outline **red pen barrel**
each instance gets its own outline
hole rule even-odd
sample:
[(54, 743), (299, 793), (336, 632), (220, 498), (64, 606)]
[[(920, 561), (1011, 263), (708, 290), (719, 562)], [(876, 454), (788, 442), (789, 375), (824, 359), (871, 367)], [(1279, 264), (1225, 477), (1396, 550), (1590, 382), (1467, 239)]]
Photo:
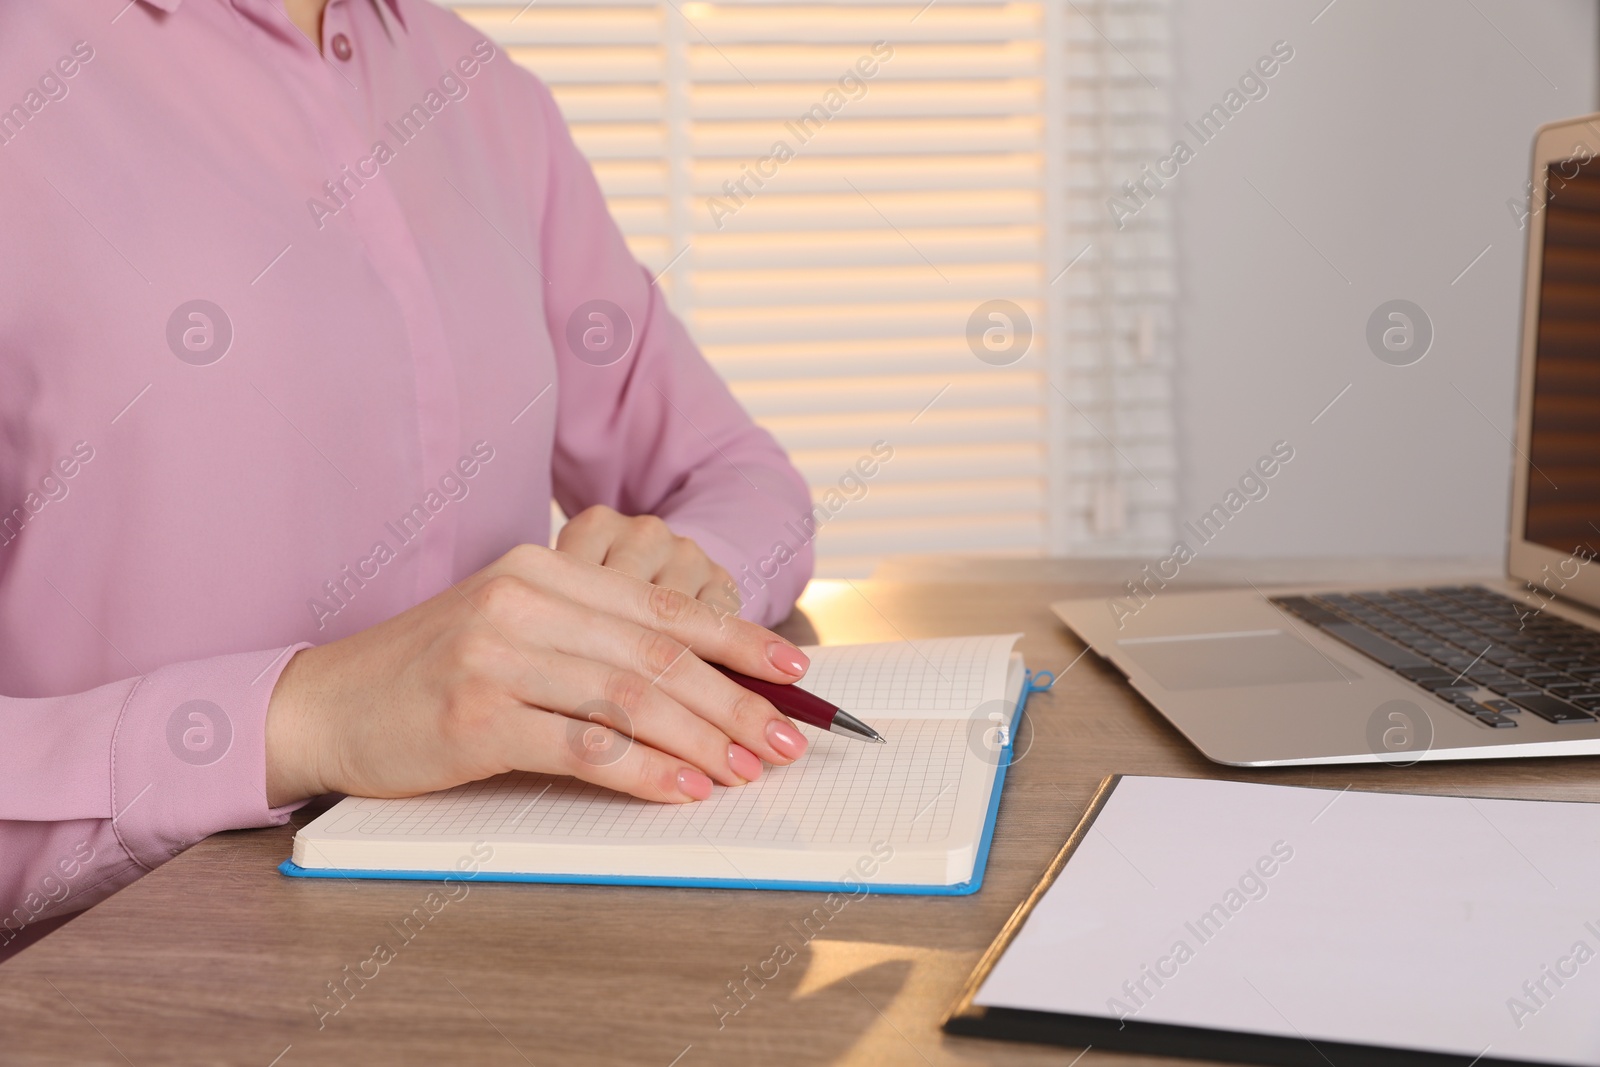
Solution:
[(781, 712), (793, 719), (828, 731), (839, 708), (827, 701), (792, 684), (778, 684), (751, 677), (718, 664), (710, 664), (720, 672), (747, 689), (767, 699)]

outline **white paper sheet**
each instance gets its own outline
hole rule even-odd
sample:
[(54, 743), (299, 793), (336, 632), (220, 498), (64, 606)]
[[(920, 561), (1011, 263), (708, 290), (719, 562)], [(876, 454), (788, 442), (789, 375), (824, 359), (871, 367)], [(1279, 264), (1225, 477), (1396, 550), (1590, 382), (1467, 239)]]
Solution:
[(1600, 805), (1363, 793), (1190, 779), (1126, 777), (1118, 784), (1091, 830), (978, 992), (976, 1003), (1326, 1040), (1576, 1064), (1600, 1064)]

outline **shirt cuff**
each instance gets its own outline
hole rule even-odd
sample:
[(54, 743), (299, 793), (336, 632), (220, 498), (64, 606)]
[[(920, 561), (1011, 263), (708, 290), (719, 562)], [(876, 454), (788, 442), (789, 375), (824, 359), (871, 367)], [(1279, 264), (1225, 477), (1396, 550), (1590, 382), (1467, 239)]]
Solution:
[(303, 643), (274, 651), (243, 653), (175, 664), (155, 670), (138, 681), (120, 712), (111, 747), (112, 826), (122, 846), (139, 865), (153, 869), (213, 832), (282, 824), (303, 802), (276, 808), (269, 806), (265, 791), (265, 720), (269, 700), (281, 672), (293, 654), (311, 645)]

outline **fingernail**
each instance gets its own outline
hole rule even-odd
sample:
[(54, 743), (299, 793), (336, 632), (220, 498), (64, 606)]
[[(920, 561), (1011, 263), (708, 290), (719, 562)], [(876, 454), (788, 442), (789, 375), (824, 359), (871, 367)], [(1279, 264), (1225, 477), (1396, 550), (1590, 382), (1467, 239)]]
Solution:
[(766, 736), (776, 750), (791, 760), (796, 759), (804, 753), (807, 747), (807, 741), (797, 729), (785, 722), (774, 721), (769, 723), (766, 729)]
[(779, 642), (774, 642), (769, 645), (768, 656), (769, 662), (778, 669), (797, 678), (803, 675), (809, 666), (809, 659), (794, 646)]
[(728, 750), (728, 757), (730, 769), (746, 782), (755, 781), (762, 774), (762, 765), (760, 759), (747, 749), (736, 743), (731, 743)]
[(712, 781), (708, 776), (696, 770), (685, 769), (678, 772), (677, 779), (680, 790), (686, 795), (696, 800), (705, 800), (710, 797), (712, 790)]

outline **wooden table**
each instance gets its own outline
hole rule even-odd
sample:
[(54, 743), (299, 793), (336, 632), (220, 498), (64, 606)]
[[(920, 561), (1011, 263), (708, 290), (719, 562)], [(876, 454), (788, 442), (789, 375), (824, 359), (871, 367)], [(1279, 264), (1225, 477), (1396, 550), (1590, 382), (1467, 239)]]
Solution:
[[(289, 852), (292, 827), (215, 835), (0, 966), (0, 1062), (158, 1065), (449, 1064), (642, 1064), (648, 1067), (699, 1067), (710, 1064), (1070, 1064), (1076, 1051), (944, 1036), (937, 1025), (979, 955), (1064, 841), (1101, 778), (1112, 771), (1447, 793), (1600, 800), (1600, 759), (1528, 760), (1385, 767), (1239, 771), (1207, 763), (1106, 667), (1053, 619), (1045, 605), (1063, 595), (1109, 595), (1118, 576), (1105, 562), (1048, 562), (1033, 570), (1010, 563), (980, 581), (965, 572), (938, 582), (814, 582), (801, 606), (824, 644), (1019, 629), (1030, 667), (1064, 672), (1052, 692), (1032, 698), (1017, 746), (1024, 754), (1008, 778), (984, 888), (965, 898), (869, 897), (852, 903), (720, 1030), (714, 1002), (817, 905), (816, 895), (786, 892), (482, 884), (446, 907), (320, 1031), (314, 1003), (330, 981), (359, 964), (429, 892), (428, 884), (285, 879), (273, 869)], [(1093, 1050), (1080, 1067), (1141, 1062)], [(1305, 562), (1304, 573), (1337, 578), (1339, 567)], [(1369, 563), (1347, 574), (1378, 581)]]

